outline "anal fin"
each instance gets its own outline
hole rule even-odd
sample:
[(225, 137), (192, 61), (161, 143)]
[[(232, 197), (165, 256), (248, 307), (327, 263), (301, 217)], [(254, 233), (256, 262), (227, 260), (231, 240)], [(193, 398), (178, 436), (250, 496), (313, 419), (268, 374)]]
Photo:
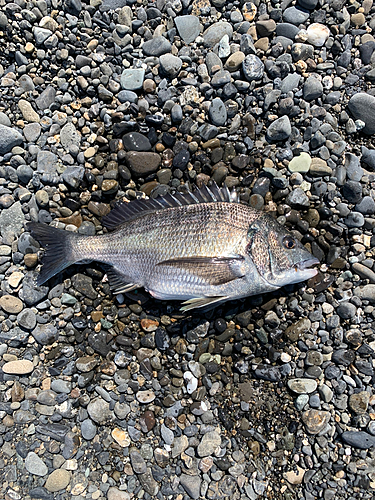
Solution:
[(180, 310), (184, 312), (192, 310), (198, 308), (203, 308), (205, 307), (210, 308), (215, 307), (218, 303), (223, 302), (231, 298), (227, 296), (218, 296), (216, 297), (198, 297), (190, 299), (182, 303)]
[(106, 272), (109, 282), (111, 290), (114, 294), (127, 293), (143, 285), (137, 283), (133, 283), (129, 282), (126, 276), (121, 273), (112, 266), (103, 266)]

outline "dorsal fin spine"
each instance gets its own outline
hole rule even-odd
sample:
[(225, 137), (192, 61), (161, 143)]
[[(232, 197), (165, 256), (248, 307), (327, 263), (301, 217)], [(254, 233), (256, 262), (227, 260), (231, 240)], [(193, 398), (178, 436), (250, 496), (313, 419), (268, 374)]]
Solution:
[(238, 203), (238, 195), (234, 188), (231, 192), (225, 184), (221, 189), (214, 181), (211, 187), (208, 187), (204, 184), (198, 189), (193, 192), (181, 193), (177, 192), (174, 194), (167, 193), (164, 197), (153, 199), (138, 199), (128, 203), (124, 202), (117, 206), (106, 216), (102, 220), (103, 224), (109, 229), (114, 229), (128, 221), (133, 219), (143, 214), (153, 212), (164, 209), (185, 206), (195, 204), (221, 202), (234, 203)]

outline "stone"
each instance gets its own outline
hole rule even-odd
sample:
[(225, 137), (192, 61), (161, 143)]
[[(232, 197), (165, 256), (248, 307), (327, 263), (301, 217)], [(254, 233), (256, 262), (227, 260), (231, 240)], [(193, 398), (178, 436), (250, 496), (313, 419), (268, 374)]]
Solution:
[(81, 183), (82, 182), (85, 171), (84, 167), (80, 166), (68, 166), (64, 171), (61, 176), (62, 179), (65, 183), (66, 184), (74, 189), (78, 188), (78, 187)]
[(314, 100), (322, 96), (323, 92), (323, 87), (321, 83), (316, 77), (312, 76), (309, 76), (303, 86), (303, 96), (305, 100), (310, 101)]
[(345, 443), (354, 448), (366, 450), (375, 446), (375, 437), (368, 433), (363, 431), (345, 431), (341, 434), (341, 438)]
[(354, 273), (359, 275), (360, 277), (364, 279), (368, 279), (371, 283), (375, 283), (375, 272), (373, 271), (368, 267), (362, 264), (358, 263), (354, 263), (353, 262), (352, 267)]
[(124, 90), (129, 90), (133, 91), (134, 90), (141, 89), (143, 85), (145, 73), (145, 69), (139, 69), (133, 68), (135, 69), (126, 69), (122, 72), (120, 80), (121, 86)]
[(44, 110), (48, 108), (55, 102), (56, 92), (55, 88), (51, 86), (47, 86), (47, 87), (39, 96), (35, 101), (37, 105), (37, 106), (40, 110)]
[(232, 39), (233, 29), (230, 23), (226, 22), (220, 22), (215, 23), (210, 26), (205, 30), (203, 34), (204, 46), (210, 48), (217, 44), (222, 39), (224, 35), (228, 35), (229, 39)]
[(158, 57), (164, 54), (171, 52), (172, 47), (169, 41), (163, 36), (157, 36), (145, 42), (142, 46), (143, 53), (147, 56), (153, 56)]
[(331, 416), (329, 412), (321, 410), (308, 410), (302, 413), (302, 420), (309, 434), (315, 435), (320, 433), (324, 429), (328, 423)]
[(267, 129), (267, 136), (269, 140), (274, 141), (281, 141), (287, 139), (291, 134), (291, 126), (290, 121), (288, 116), (282, 116), (271, 123)]
[(79, 146), (80, 144), (81, 138), (79, 133), (73, 123), (69, 122), (65, 124), (61, 130), (60, 135), (60, 140), (63, 147), (68, 150), (73, 146)]
[[(32, 142), (37, 142), (35, 141), (39, 138), (41, 131), (41, 126), (37, 123), (27, 123), (23, 129), (23, 134), (27, 142), (31, 143)], [(18, 174), (18, 169), (17, 172)]]
[(229, 56), (223, 68), (231, 72), (235, 72), (235, 71), (239, 70), (245, 58), (245, 56), (244, 52), (238, 51)]
[(198, 446), (197, 451), (199, 457), (205, 457), (213, 454), (218, 447), (220, 446), (221, 442), (221, 437), (219, 433), (215, 431), (209, 431), (205, 433), (201, 441)]
[(248, 54), (244, 59), (242, 63), (242, 68), (245, 76), (248, 81), (258, 80), (262, 79), (264, 72), (264, 66), (263, 62), (259, 58), (259, 57), (253, 54)]
[(23, 99), (19, 99), (18, 106), (23, 116), (24, 120), (28, 121), (29, 122), (39, 122), (40, 119), (38, 113), (32, 108), (31, 103)]
[(54, 343), (58, 338), (59, 334), (57, 328), (53, 325), (49, 323), (44, 324), (38, 324), (31, 332), (33, 336), (38, 343), (42, 345), (49, 345)]
[(174, 21), (179, 35), (186, 44), (189, 44), (195, 41), (200, 32), (201, 27), (198, 16), (188, 15), (178, 16), (174, 18)]
[(289, 7), (284, 10), (283, 15), (283, 20), (286, 22), (293, 24), (297, 26), (304, 23), (309, 17), (309, 13), (297, 7)]
[(317, 383), (316, 381), (312, 379), (302, 378), (295, 378), (297, 379), (292, 379), (288, 381), (288, 387), (294, 392), (298, 394), (304, 394), (304, 393), (308, 394), (314, 392), (317, 388)]
[(130, 457), (133, 470), (136, 474), (142, 474), (146, 473), (147, 469), (147, 466), (145, 461), (141, 454), (140, 454), (138, 450), (137, 450), (130, 452)]
[(48, 491), (54, 493), (66, 489), (70, 482), (71, 478), (71, 474), (68, 470), (62, 469), (56, 469), (49, 475), (44, 486)]
[(21, 300), (17, 297), (10, 295), (4, 295), (0, 297), (0, 307), (6, 312), (10, 314), (17, 314), (22, 311), (23, 307), (23, 304)]
[(366, 391), (361, 391), (361, 392), (350, 395), (349, 400), (349, 406), (355, 413), (359, 414), (363, 414), (367, 412), (370, 396), (370, 394)]
[(33, 363), (28, 360), (24, 359), (22, 360), (18, 360), (10, 361), (4, 364), (2, 367), (3, 372), (9, 374), (19, 375), (23, 375), (28, 374), (32, 372), (34, 368)]
[(159, 60), (161, 69), (163, 73), (167, 76), (171, 78), (174, 78), (179, 72), (182, 66), (182, 60), (178, 57), (175, 56), (171, 54), (164, 54), (160, 56)]
[(156, 397), (154, 392), (151, 390), (141, 390), (136, 393), (136, 397), (139, 402), (143, 404), (147, 404), (152, 402), (155, 398)]
[(120, 446), (124, 448), (129, 446), (131, 442), (128, 432), (122, 429), (116, 428), (112, 430), (111, 434), (113, 438)]
[(362, 184), (357, 181), (346, 181), (342, 188), (342, 193), (348, 202), (353, 203), (360, 203), (362, 199)]
[(130, 500), (130, 496), (128, 492), (123, 490), (120, 490), (116, 487), (111, 486), (108, 490), (107, 495), (107, 500)]
[(37, 172), (41, 174), (41, 178), (42, 182), (49, 184), (57, 184), (59, 179), (59, 175), (57, 169), (58, 164), (58, 160), (57, 156), (53, 153), (49, 151), (39, 151), (37, 155)]
[(81, 431), (82, 437), (86, 440), (92, 440), (95, 436), (97, 432), (97, 428), (90, 418), (84, 420), (81, 424)]
[(291, 173), (292, 172), (299, 172), (301, 173), (308, 172), (310, 168), (312, 161), (312, 160), (309, 154), (305, 152), (301, 152), (299, 155), (294, 157), (289, 163), (288, 167)]
[(33, 452), (29, 452), (25, 459), (25, 467), (28, 472), (34, 475), (40, 476), (44, 476), (48, 473), (48, 469), (46, 465), (43, 461), (37, 454)]
[(351, 113), (355, 119), (359, 119), (365, 123), (365, 127), (363, 129), (364, 133), (371, 135), (375, 132), (375, 97), (366, 93), (360, 92), (354, 94), (350, 99), (348, 103), (348, 108)]
[(307, 470), (303, 469), (297, 465), (297, 471), (289, 471), (284, 473), (283, 476), (290, 484), (295, 485), (301, 484), (303, 481), (304, 476), (306, 471)]
[(359, 212), (364, 215), (373, 215), (375, 212), (375, 202), (372, 196), (366, 196), (355, 206), (355, 210)]
[(358, 297), (363, 300), (367, 300), (372, 303), (375, 303), (375, 284), (371, 284), (363, 286), (357, 287), (354, 290), (354, 295)]
[(91, 400), (87, 407), (88, 414), (93, 421), (99, 424), (104, 424), (104, 423), (112, 420), (113, 414), (109, 407), (109, 403), (104, 400), (100, 397)]
[(161, 162), (161, 158), (159, 154), (151, 152), (130, 151), (126, 153), (125, 158), (127, 164), (131, 172), (136, 176), (141, 177), (145, 177), (148, 175), (157, 171), (159, 167)]
[(317, 47), (322, 47), (325, 43), (329, 36), (330, 32), (329, 28), (323, 24), (317, 23), (310, 24), (307, 29), (308, 42)]
[(201, 480), (198, 476), (194, 476), (183, 473), (182, 473), (179, 479), (180, 479), (180, 483), (190, 498), (195, 499), (200, 499)]
[(10, 151), (15, 147), (21, 145), (23, 142), (22, 134), (15, 129), (0, 124), (0, 155), (4, 155)]
[(208, 116), (212, 124), (216, 126), (224, 126), (227, 120), (227, 113), (225, 105), (223, 101), (219, 98), (215, 98), (212, 102), (209, 109), (208, 114)]
[(151, 146), (150, 142), (147, 137), (142, 134), (138, 132), (129, 132), (123, 136), (122, 140), (124, 147), (127, 151), (151, 151)]

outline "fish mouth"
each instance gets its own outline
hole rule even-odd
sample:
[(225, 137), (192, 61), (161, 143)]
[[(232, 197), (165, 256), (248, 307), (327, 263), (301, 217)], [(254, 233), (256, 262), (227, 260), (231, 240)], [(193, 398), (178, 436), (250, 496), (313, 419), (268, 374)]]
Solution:
[(316, 271), (315, 275), (318, 271), (315, 269), (310, 269), (311, 267), (320, 263), (320, 262), (317, 258), (313, 257), (313, 258), (308, 259), (301, 262), (297, 264), (297, 268), (300, 270), (303, 270)]

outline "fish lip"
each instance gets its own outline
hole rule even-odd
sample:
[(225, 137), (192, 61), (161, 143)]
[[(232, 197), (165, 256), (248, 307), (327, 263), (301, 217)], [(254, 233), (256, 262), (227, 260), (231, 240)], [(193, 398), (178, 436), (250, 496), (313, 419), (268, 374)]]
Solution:
[(317, 258), (313, 257), (313, 258), (308, 259), (301, 262), (297, 264), (298, 269), (300, 270), (304, 270), (309, 269), (313, 266), (319, 264), (320, 264), (320, 262)]

